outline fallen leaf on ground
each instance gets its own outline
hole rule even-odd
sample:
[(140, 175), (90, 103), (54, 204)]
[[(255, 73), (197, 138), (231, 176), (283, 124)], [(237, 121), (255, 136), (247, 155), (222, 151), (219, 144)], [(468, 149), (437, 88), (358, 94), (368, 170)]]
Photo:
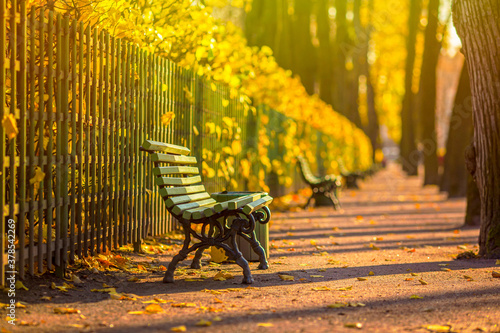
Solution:
[(421, 279), (417, 280), (423, 285), (428, 285), (428, 282), (425, 281)]
[(323, 287), (315, 287), (311, 288), (311, 290), (316, 291), (330, 291), (331, 289), (325, 286), (321, 286)]
[(164, 303), (173, 302), (173, 300), (164, 300), (160, 298), (154, 298), (153, 300), (145, 301), (141, 302), (144, 303)]
[(272, 327), (275, 326), (271, 323), (258, 323), (257, 326), (260, 327)]
[(433, 325), (428, 325), (423, 327), (429, 330), (429, 331), (438, 332), (450, 332), (451, 330), (451, 326)]
[(72, 275), (72, 282), (79, 284), (83, 283), (82, 282), (81, 279), (77, 276), (76, 275)]
[(141, 315), (145, 313), (144, 311), (129, 311), (126, 313), (136, 315)]
[(500, 259), (499, 259), (497, 260), (496, 261), (496, 265), (500, 265)]
[(360, 281), (365, 281), (368, 279), (364, 277), (358, 277), (356, 278)]
[(319, 275), (310, 275), (311, 278), (322, 278), (325, 276)]
[(343, 327), (350, 328), (356, 328), (361, 329), (363, 325), (360, 323), (347, 323), (343, 325), (345, 326)]
[(174, 303), (176, 304), (171, 304), (172, 307), (186, 308), (189, 307), (196, 307), (196, 304), (194, 303)]
[(186, 328), (183, 324), (182, 326), (172, 327), (170, 330), (174, 332), (186, 332)]
[(294, 281), (294, 276), (288, 275), (280, 274), (277, 276), (279, 276), (281, 280), (286, 281)]
[(340, 308), (347, 307), (347, 304), (345, 303), (340, 303), (339, 302), (332, 304), (326, 306), (329, 308)]
[(423, 297), (421, 296), (416, 295), (412, 295), (411, 294), (410, 299), (423, 299)]
[(80, 310), (72, 308), (55, 308), (53, 309), (54, 313), (59, 314), (76, 314), (80, 313)]
[(20, 280), (17, 280), (15, 284), (15, 288), (18, 289), (24, 289), (28, 291), (29, 289), (25, 286), (24, 285)]
[(148, 313), (154, 314), (156, 313), (160, 313), (164, 312), (164, 310), (160, 305), (156, 304), (151, 304), (147, 306), (145, 310)]
[(342, 287), (335, 290), (339, 291), (347, 291), (352, 290), (353, 287), (351, 286), (346, 286), (348, 287)]
[(376, 274), (372, 271), (370, 271), (368, 275), (373, 276)]
[(492, 277), (495, 278), (500, 278), (500, 272), (494, 271), (492, 271)]
[(201, 319), (200, 321), (195, 324), (195, 326), (197, 326), (206, 327), (211, 326), (212, 322), (210, 321), (206, 321), (208, 320)]

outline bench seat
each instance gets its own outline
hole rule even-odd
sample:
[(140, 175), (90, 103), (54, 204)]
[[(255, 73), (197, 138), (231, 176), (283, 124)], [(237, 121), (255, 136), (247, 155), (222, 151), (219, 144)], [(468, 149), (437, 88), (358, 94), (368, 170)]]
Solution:
[[(203, 185), (196, 157), (189, 156), (190, 150), (184, 147), (150, 140), (146, 140), (140, 149), (149, 153), (154, 165), (153, 172), (155, 183), (159, 188), (159, 194), (163, 199), (168, 210), (179, 222), (183, 227), (185, 236), (184, 245), (180, 252), (173, 259), (169, 266), (165, 275), (164, 282), (172, 282), (175, 269), (178, 262), (185, 259), (190, 252), (197, 251), (191, 267), (200, 269), (200, 261), (203, 251), (210, 246), (217, 246), (225, 249), (243, 269), (244, 275), (243, 283), (252, 283), (253, 281), (247, 261), (242, 256), (235, 242), (227, 239), (232, 239), (238, 235), (249, 241), (254, 251), (259, 255), (260, 269), (268, 269), (267, 260), (263, 249), (255, 236), (255, 223), (268, 223), (271, 215), (268, 206), (274, 199), (265, 193), (254, 193), (223, 202), (218, 202), (208, 193)], [(200, 233), (192, 228), (192, 224), (204, 224)], [(192, 238), (196, 238), (200, 241), (191, 245)], [(231, 216), (231, 225), (225, 222)]]

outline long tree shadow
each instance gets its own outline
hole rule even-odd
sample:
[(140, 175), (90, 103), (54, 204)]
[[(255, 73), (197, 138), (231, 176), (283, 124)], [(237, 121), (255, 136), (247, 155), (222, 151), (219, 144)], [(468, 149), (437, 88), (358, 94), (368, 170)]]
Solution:
[[(416, 300), (400, 297), (387, 298), (375, 300), (364, 301), (365, 307), (328, 308), (326, 305), (305, 307), (287, 310), (265, 311), (260, 303), (258, 308), (248, 308), (245, 315), (226, 313), (222, 314), (224, 321), (213, 323), (213, 329), (222, 330), (228, 325), (251, 323), (257, 327), (257, 322), (269, 322), (275, 320), (282, 320), (302, 318), (307, 321), (309, 318), (321, 316), (336, 316), (339, 322), (344, 321), (341, 316), (348, 314), (361, 317), (366, 313), (380, 308), (389, 309), (397, 309), (397, 315), (402, 317), (416, 313), (416, 305), (419, 311), (426, 309), (442, 313), (448, 313), (462, 307), (465, 301), (470, 308), (477, 306), (485, 308), (498, 306), (499, 299), (497, 287), (481, 289), (425, 294), (423, 299)], [(185, 320), (173, 319), (167, 314), (160, 317), (156, 317), (154, 323), (141, 323), (124, 327), (96, 329), (100, 332), (115, 332), (120, 330), (137, 332), (164, 331), (176, 326), (185, 325), (195, 327), (196, 320)], [(330, 299), (332, 303), (339, 300), (333, 294)], [(192, 316), (202, 318), (207, 316), (200, 314)], [(253, 310), (261, 310), (256, 313), (252, 313)]]

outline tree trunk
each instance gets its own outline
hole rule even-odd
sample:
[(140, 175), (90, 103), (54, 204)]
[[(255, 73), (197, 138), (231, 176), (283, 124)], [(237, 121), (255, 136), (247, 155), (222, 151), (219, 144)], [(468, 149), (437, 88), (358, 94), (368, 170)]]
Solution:
[(473, 133), (472, 114), (472, 97), (470, 87), (469, 77), (466, 64), (464, 64), (461, 74), (455, 98), (454, 105), (450, 121), (443, 172), (441, 179), (440, 190), (448, 192), (448, 197), (465, 197), (467, 194), (467, 172), (464, 159), (466, 146), (471, 142)]
[(425, 32), (425, 40), (420, 82), (419, 96), (421, 101), (420, 110), (420, 116), (422, 132), (422, 140), (424, 163), (424, 185), (431, 185), (438, 184), (439, 180), (438, 167), (436, 126), (435, 121), (436, 115), (435, 111), (436, 107), (436, 70), (441, 47), (441, 43), (436, 38), (439, 21), (438, 14), (440, 0), (430, 0), (428, 7), (428, 23)]
[(245, 23), (245, 33), (249, 46), (261, 46), (265, 45), (268, 46), (274, 50), (276, 46), (277, 34), (277, 22), (276, 18), (277, 12), (277, 8), (276, 1), (256, 0), (252, 2), (252, 10), (247, 15)]
[(473, 99), (474, 136), (473, 143), (466, 153), (468, 169), (476, 180), (481, 200), (481, 226), (479, 240), (480, 249), (479, 254), (488, 258), (500, 258), (500, 50), (500, 0), (455, 0), (454, 5), (454, 22), (458, 33), (461, 38), (469, 72)]
[(402, 105), (401, 117), (402, 127), (402, 135), (400, 145), (400, 152), (402, 167), (405, 172), (409, 175), (418, 175), (418, 170), (419, 154), (416, 146), (415, 139), (414, 100), (415, 96), (412, 91), (413, 73), (415, 58), (416, 39), (421, 9), (420, 0), (411, 0), (408, 26), (409, 30), (407, 41), (407, 56), (405, 70), (405, 94)]
[(480, 226), (481, 218), (480, 213), (481, 215), (481, 206), (480, 195), (478, 190), (477, 185), (471, 175), (468, 175), (467, 180), (467, 204), (465, 222), (464, 226)]
[(359, 42), (358, 50), (360, 54), (359, 60), (360, 74), (366, 76), (366, 89), (367, 117), (368, 123), (365, 132), (368, 136), (372, 145), (373, 151), (372, 159), (375, 160), (375, 154), (377, 149), (380, 148), (379, 137), (379, 122), (375, 107), (375, 94), (371, 79), (370, 71), (370, 67), (368, 60), (369, 43), (371, 38), (372, 25), (371, 24), (372, 15), (374, 15), (373, 0), (368, 0), (368, 11), (370, 15), (370, 21), (366, 27), (362, 27), (360, 20), (360, 4), (361, 0), (355, 0), (354, 4), (355, 12), (354, 20), (355, 24), (356, 34), (358, 36)]
[(293, 50), (293, 59), (292, 72), (300, 77), (301, 81), (307, 92), (311, 95), (315, 93), (314, 88), (317, 59), (316, 51), (312, 44), (311, 25), (312, 2), (309, 0), (295, 0), (294, 11), (295, 21), (293, 25), (294, 32), (293, 34), (294, 42), (292, 46)]
[(333, 54), (335, 58), (334, 64), (334, 73), (336, 78), (335, 91), (334, 108), (339, 112), (347, 117), (349, 110), (346, 110), (345, 95), (346, 92), (345, 85), (347, 73), (346, 72), (346, 51), (348, 43), (347, 42), (348, 37), (347, 32), (348, 29), (346, 17), (347, 11), (347, 1), (343, 0), (335, 0), (336, 16), (336, 24), (334, 48), (334, 52)]
[(333, 83), (334, 75), (333, 70), (332, 47), (330, 36), (331, 27), (330, 26), (330, 20), (328, 14), (329, 4), (329, 0), (319, 0), (316, 7), (316, 11), (318, 28), (319, 52), (319, 69), (318, 73), (319, 81), (319, 92), (320, 98), (328, 104), (333, 105), (334, 81)]

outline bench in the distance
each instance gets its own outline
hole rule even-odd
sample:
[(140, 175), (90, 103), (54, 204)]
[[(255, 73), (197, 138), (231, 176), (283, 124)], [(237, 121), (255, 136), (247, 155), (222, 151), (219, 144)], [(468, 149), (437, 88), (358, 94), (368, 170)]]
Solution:
[(318, 177), (313, 174), (307, 161), (304, 157), (300, 156), (297, 158), (300, 171), (304, 181), (312, 188), (312, 194), (309, 198), (305, 206), (308, 207), (313, 199), (315, 200), (315, 205), (318, 206), (325, 202), (332, 205), (336, 211), (340, 207), (340, 203), (338, 199), (338, 189), (341, 185), (341, 183), (337, 176), (333, 175), (327, 175), (323, 177)]

